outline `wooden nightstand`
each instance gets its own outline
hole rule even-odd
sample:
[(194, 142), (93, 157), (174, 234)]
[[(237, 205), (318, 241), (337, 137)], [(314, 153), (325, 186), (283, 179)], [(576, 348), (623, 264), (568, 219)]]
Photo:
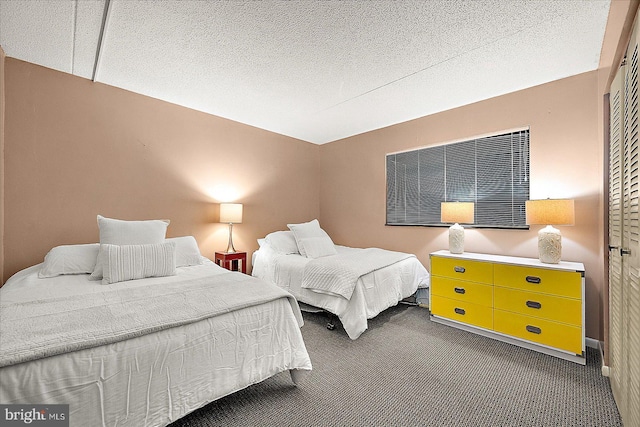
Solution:
[(221, 252), (215, 252), (215, 258), (214, 260), (216, 264), (231, 271), (240, 271), (246, 275), (246, 252), (237, 252), (233, 253)]

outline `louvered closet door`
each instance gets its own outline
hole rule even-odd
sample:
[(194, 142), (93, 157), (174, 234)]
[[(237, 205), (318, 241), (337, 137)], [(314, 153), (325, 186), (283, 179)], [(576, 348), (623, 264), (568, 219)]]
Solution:
[(610, 106), (610, 132), (609, 165), (609, 244), (611, 248), (609, 255), (609, 340), (608, 345), (611, 386), (619, 408), (622, 413), (627, 405), (624, 405), (626, 395), (624, 382), (625, 374), (623, 359), (624, 338), (622, 312), (623, 312), (622, 259), (620, 252), (622, 245), (622, 210), (624, 135), (624, 89), (625, 67), (621, 66), (612, 84), (609, 98)]
[(639, 93), (638, 23), (637, 18), (627, 53), (627, 67), (625, 79), (624, 110), (624, 127), (623, 214), (623, 247), (629, 251), (623, 258), (623, 280), (622, 284), (623, 308), (622, 312), (623, 330), (623, 364), (625, 364), (626, 374), (624, 389), (626, 397), (624, 405), (623, 422), (629, 426), (640, 426), (640, 250), (639, 183), (640, 151), (639, 128), (640, 124), (638, 99)]

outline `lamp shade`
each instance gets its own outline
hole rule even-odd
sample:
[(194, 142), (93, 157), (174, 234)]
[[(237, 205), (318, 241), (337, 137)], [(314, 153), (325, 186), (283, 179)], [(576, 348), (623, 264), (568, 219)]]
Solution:
[(441, 202), (441, 222), (446, 223), (465, 223), (470, 224), (474, 223), (474, 202)]
[(229, 203), (220, 203), (220, 223), (242, 223), (243, 208), (243, 204)]
[(574, 207), (574, 199), (545, 199), (543, 200), (530, 200), (525, 202), (526, 222), (529, 225), (574, 225), (575, 218)]

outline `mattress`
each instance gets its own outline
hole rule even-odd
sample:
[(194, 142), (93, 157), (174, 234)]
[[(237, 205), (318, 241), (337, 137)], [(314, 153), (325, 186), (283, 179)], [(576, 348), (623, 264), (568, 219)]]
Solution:
[[(357, 339), (367, 328), (367, 319), (371, 319), (387, 308), (395, 305), (401, 300), (415, 293), (418, 288), (425, 288), (429, 286), (429, 274), (422, 264), (414, 256), (364, 275), (358, 279), (352, 296), (348, 299), (334, 295), (316, 292), (302, 287), (302, 280), (305, 267), (311, 260), (298, 254), (279, 254), (264, 244), (253, 255), (253, 275), (283, 288), (295, 296), (298, 301), (323, 309), (338, 316), (350, 339)], [(359, 249), (336, 245), (339, 254)]]
[[(165, 329), (130, 339), (12, 365), (0, 368), (0, 402), (31, 404), (70, 404), (70, 426), (163, 426), (212, 401), (286, 370), (298, 373), (310, 371), (311, 363), (301, 335), (299, 319), (287, 298), (280, 298), (269, 302), (240, 309), (184, 325)], [(99, 297), (102, 286), (88, 280), (88, 275), (63, 276), (47, 279), (37, 279), (38, 265), (14, 275), (0, 291), (0, 301), (3, 305), (40, 299), (83, 294), (90, 298)], [(107, 286), (152, 286), (158, 280), (180, 280), (229, 273), (207, 260), (204, 265), (178, 268), (178, 276), (124, 282)]]

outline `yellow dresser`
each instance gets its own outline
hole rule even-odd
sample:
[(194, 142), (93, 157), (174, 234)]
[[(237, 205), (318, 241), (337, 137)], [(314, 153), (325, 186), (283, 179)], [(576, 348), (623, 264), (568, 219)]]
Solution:
[(544, 264), (536, 259), (469, 253), (452, 254), (447, 250), (430, 253), (431, 269), (430, 309), (432, 320), (576, 362), (585, 365), (584, 300), (584, 267), (582, 263), (564, 262), (557, 264)]

